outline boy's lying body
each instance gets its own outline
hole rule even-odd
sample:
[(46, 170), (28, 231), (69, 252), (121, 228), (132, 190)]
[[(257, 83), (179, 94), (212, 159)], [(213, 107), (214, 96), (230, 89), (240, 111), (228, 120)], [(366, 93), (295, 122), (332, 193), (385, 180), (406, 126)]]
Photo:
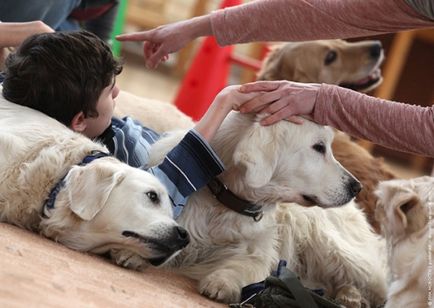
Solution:
[(193, 192), (204, 186), (214, 177), (223, 171), (222, 163), (208, 143), (228, 113), (244, 102), (259, 94), (241, 94), (236, 86), (227, 87), (218, 94), (207, 112), (201, 120), (167, 156), (160, 165), (148, 168), (148, 151), (152, 144), (159, 139), (160, 135), (128, 117), (121, 119), (113, 118), (115, 99), (119, 92), (115, 82), (115, 76), (121, 72), (121, 65), (114, 59), (108, 46), (96, 36), (87, 32), (79, 32), (41, 34), (29, 37), (6, 61), (5, 78), (3, 84), (3, 96), (9, 101), (38, 110), (54, 118), (74, 130), (104, 143), (114, 156), (132, 166), (144, 168), (156, 176), (167, 188), (174, 207), (175, 218), (180, 214), (187, 197)]

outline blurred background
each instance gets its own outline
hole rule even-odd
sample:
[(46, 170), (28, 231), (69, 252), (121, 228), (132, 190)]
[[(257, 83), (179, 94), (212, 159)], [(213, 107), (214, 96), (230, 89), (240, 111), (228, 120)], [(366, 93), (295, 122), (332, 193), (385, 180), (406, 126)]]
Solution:
[[(392, 34), (354, 39), (353, 41), (368, 39), (374, 39), (382, 41), (385, 51), (386, 59), (382, 66), (384, 80), (381, 86), (369, 94), (375, 96), (396, 101), (412, 103), (424, 106), (431, 106), (434, 102), (434, 30), (419, 30)], [(203, 39), (199, 39), (176, 54), (171, 55), (169, 60), (155, 70), (149, 70), (144, 67), (142, 48), (142, 43), (123, 43), (119, 48), (119, 53), (125, 64), (124, 72), (118, 77), (119, 88), (137, 95), (169, 102), (175, 102), (182, 81)], [(125, 10), (125, 16), (122, 32), (138, 31), (155, 27), (159, 25), (180, 20), (207, 13), (218, 8), (221, 2), (216, 0), (127, 0)], [(433, 159), (397, 152), (366, 142), (361, 143), (375, 155), (385, 157), (388, 162), (410, 176), (422, 174), (430, 174), (433, 167)], [(267, 44), (263, 43), (242, 44), (234, 47), (234, 54), (253, 59), (262, 60), (264, 56)], [(255, 79), (255, 70), (249, 67), (233, 64), (227, 80), (229, 84), (249, 82)]]

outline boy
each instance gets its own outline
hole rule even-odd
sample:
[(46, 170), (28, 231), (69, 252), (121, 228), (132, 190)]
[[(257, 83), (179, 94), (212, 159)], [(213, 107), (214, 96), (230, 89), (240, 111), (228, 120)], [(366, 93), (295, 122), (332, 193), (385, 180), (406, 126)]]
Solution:
[(119, 92), (115, 82), (115, 76), (121, 72), (122, 67), (113, 57), (108, 45), (93, 34), (83, 31), (79, 32), (39, 34), (28, 38), (6, 61), (5, 77), (2, 90), (4, 98), (12, 102), (38, 110), (54, 118), (74, 130), (105, 144), (114, 156), (132, 166), (144, 168), (159, 178), (167, 188), (173, 204), (175, 217), (179, 216), (187, 197), (193, 192), (204, 186), (214, 177), (223, 171), (223, 165), (208, 143), (228, 113), (233, 109), (237, 109), (240, 103), (249, 100), (258, 94), (241, 94), (236, 86), (227, 87), (219, 93), (205, 115), (177, 146), (168, 153), (165, 159), (159, 166), (146, 168), (149, 148), (159, 138), (158, 134), (127, 117), (123, 119), (112, 118), (115, 104), (115, 99)]

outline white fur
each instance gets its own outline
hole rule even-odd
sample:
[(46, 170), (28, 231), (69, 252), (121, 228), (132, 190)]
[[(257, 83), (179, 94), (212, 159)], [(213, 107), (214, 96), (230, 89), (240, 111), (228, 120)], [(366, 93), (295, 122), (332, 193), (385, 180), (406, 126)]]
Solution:
[[(43, 234), (77, 250), (104, 253), (111, 249), (129, 249), (146, 259), (169, 258), (169, 254), (163, 255), (156, 245), (123, 235), (124, 230), (134, 232), (145, 238), (150, 238), (160, 241), (165, 245), (173, 244), (173, 253), (182, 248), (176, 246), (179, 229), (177, 223), (173, 220), (171, 205), (166, 189), (154, 176), (144, 171), (126, 165), (111, 157), (100, 158), (84, 166), (76, 165), (94, 150), (109, 151), (104, 147), (79, 134), (73, 132), (58, 122), (37, 111), (10, 103), (0, 97), (0, 221), (14, 224)], [(54, 209), (44, 211), (48, 218), (42, 219), (43, 205), (53, 187), (66, 173), (65, 186), (58, 194)], [(152, 202), (146, 193), (155, 192), (159, 198), (159, 202)]]
[[(330, 146), (333, 136), (331, 129), (308, 122), (298, 125), (283, 121), (269, 127), (262, 127), (253, 116), (231, 113), (225, 121), (212, 142), (212, 146), (225, 164), (226, 171), (219, 177), (235, 194), (251, 202), (264, 205), (265, 215), (259, 223), (230, 210), (218, 202), (206, 187), (191, 196), (178, 222), (188, 230), (193, 242), (166, 266), (199, 281), (199, 292), (217, 300), (227, 302), (235, 302), (239, 299), (241, 287), (263, 280), (275, 267), (279, 258), (288, 259), (290, 268), (296, 271), (306, 285), (325, 287), (328, 295), (336, 298), (349, 307), (360, 307), (362, 301), (374, 305), (381, 304), (385, 297), (385, 273), (381, 243), (377, 236), (372, 232), (362, 212), (350, 201), (353, 197), (348, 191), (348, 182), (354, 178), (333, 158)], [(157, 142), (151, 152), (151, 160), (156, 164), (179, 140), (184, 133), (176, 133)], [(325, 209), (316, 207), (306, 208), (296, 204), (276, 205), (281, 202), (296, 202), (307, 205), (312, 205), (303, 198), (303, 194), (314, 196), (321, 207), (342, 206), (341, 208)], [(143, 265), (138, 258), (131, 262), (126, 251), (114, 256), (121, 264), (128, 259), (128, 265), (134, 268)], [(312, 146), (322, 141), (326, 148), (326, 154), (317, 153)]]
[(388, 291), (386, 308), (403, 307), (421, 308), (426, 307), (434, 307), (432, 290), (433, 284), (432, 277), (432, 261), (434, 257), (432, 233), (434, 229), (433, 213), (434, 209), (434, 177), (423, 176), (419, 178), (407, 180), (395, 180), (380, 182), (377, 192), (379, 199), (376, 215), (382, 226), (382, 231), (387, 239), (390, 274), (391, 281)]

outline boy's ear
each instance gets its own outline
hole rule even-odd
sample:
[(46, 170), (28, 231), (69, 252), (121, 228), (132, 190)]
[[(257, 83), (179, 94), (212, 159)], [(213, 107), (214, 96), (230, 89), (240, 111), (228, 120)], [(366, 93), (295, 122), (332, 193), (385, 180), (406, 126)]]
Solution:
[(70, 127), (73, 131), (82, 133), (86, 128), (88, 126), (86, 125), (85, 116), (83, 112), (81, 111), (75, 115), (72, 120), (71, 123)]

